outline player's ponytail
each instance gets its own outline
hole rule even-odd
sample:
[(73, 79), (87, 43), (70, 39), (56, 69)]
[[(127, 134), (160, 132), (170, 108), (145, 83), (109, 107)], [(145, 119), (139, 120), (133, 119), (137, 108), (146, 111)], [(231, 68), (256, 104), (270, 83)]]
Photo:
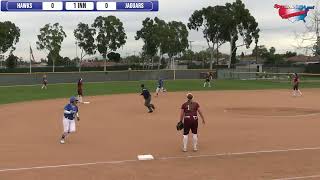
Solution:
[(188, 93), (187, 96), (188, 101), (187, 102), (190, 107), (192, 104), (193, 95), (190, 93)]

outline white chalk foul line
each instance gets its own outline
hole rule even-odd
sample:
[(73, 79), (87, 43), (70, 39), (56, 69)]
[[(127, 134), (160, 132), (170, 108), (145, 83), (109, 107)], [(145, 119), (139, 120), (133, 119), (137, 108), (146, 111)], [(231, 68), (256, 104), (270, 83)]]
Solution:
[(135, 162), (139, 160), (123, 160), (121, 161), (112, 161), (96, 162), (86, 163), (68, 164), (57, 165), (45, 166), (36, 166), (32, 167), (16, 168), (0, 169), (0, 172), (17, 171), (29, 170), (42, 169), (60, 168), (65, 167), (73, 167), (88, 166), (92, 165), (107, 164), (118, 164), (130, 162)]
[(274, 180), (294, 180), (305, 179), (309, 179), (320, 178), (320, 175), (312, 175), (310, 176), (301, 176), (297, 177), (299, 176), (295, 177), (285, 178), (271, 179)]
[(320, 147), (314, 147), (312, 148), (303, 148), (287, 149), (271, 150), (255, 151), (241, 152), (229, 153), (225, 153), (206, 155), (196, 155), (184, 156), (168, 157), (164, 157), (156, 158), (159, 160), (179, 159), (197, 158), (210, 157), (214, 157), (229, 156), (233, 156), (250, 155), (268, 153), (272, 153), (289, 152), (299, 151), (314, 150), (320, 150)]
[[(214, 157), (233, 156), (252, 155), (270, 153), (290, 152), (299, 151), (316, 150), (320, 150), (320, 147), (315, 147), (311, 148), (305, 148), (285, 149), (273, 150), (253, 151), (243, 152), (225, 153), (202, 155), (198, 155), (178, 156), (172, 156), (155, 158), (155, 160), (162, 160), (183, 159), (199, 158), (210, 157)], [(73, 167), (88, 166), (92, 165), (111, 164), (120, 164), (132, 162), (137, 162), (140, 160), (136, 159), (131, 160), (108, 161), (95, 162), (85, 163), (80, 163), (68, 164), (56, 165), (36, 166), (32, 167), (12, 168), (0, 169), (0, 174), (1, 172), (18, 171), (28, 170), (45, 169), (59, 168), (68, 167)], [(280, 179), (283, 180), (291, 180), (289, 179)]]
[(273, 115), (251, 115), (241, 114), (241, 116), (246, 117), (263, 117), (278, 118), (286, 118), (293, 117), (291, 118), (302, 117), (306, 117), (319, 115), (320, 113), (309, 113), (311, 114), (307, 114), (291, 115), (282, 115), (284, 116), (277, 115), (279, 116)]

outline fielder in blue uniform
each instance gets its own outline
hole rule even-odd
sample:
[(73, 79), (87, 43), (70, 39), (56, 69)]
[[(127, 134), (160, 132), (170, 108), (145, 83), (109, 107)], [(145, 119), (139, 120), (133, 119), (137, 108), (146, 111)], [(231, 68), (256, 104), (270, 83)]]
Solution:
[(156, 96), (160, 95), (159, 94), (159, 92), (166, 92), (166, 89), (164, 87), (164, 81), (161, 77), (158, 81), (158, 82), (156, 90)]
[(80, 120), (78, 106), (77, 107), (78, 99), (75, 97), (71, 97), (70, 99), (70, 103), (65, 106), (64, 109), (63, 125), (64, 131), (60, 141), (61, 144), (64, 144), (65, 142), (66, 137), (71, 133), (75, 132), (76, 130), (76, 126), (75, 119)]

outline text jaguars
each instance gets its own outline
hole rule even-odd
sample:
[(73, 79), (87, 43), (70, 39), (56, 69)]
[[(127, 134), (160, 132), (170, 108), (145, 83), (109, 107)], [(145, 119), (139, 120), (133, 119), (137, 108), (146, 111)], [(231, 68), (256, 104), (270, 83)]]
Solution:
[(126, 9), (143, 9), (144, 7), (144, 3), (126, 3), (125, 6)]

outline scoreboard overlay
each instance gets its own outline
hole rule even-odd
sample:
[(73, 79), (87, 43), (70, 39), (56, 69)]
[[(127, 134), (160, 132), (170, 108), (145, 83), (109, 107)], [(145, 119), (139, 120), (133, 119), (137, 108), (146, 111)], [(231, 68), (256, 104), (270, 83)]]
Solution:
[(72, 0), (70, 1), (46, 0), (40, 1), (42, 0), (33, 0), (29, 1), (25, 0), (7, 0), (3, 1), (0, 1), (1, 9), (0, 7), (1, 12), (39, 12), (43, 11), (48, 12), (71, 11), (73, 12), (86, 11), (132, 11), (145, 12), (152, 11), (159, 11), (159, 4), (158, 0), (149, 0), (151, 1), (145, 0), (132, 1), (128, 0), (126, 1), (104, 0), (99, 0), (77, 1)]

